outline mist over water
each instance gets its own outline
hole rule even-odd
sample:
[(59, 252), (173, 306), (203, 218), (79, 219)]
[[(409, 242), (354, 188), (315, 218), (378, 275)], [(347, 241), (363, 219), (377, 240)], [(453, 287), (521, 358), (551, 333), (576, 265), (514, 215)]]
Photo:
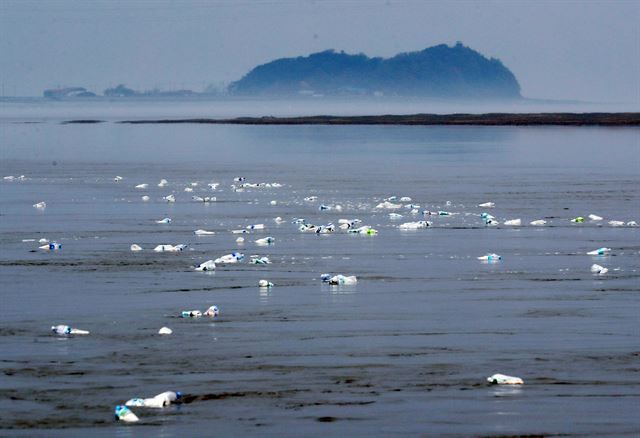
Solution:
[[(110, 122), (96, 125), (64, 125), (57, 122), (76, 116), (109, 120), (144, 117), (266, 115), (260, 103), (226, 104), (191, 102), (167, 106), (62, 102), (2, 107), (0, 176), (25, 174), (27, 181), (0, 181), (0, 286), (2, 290), (0, 427), (7, 434), (36, 432), (57, 435), (73, 433), (195, 435), (205, 430), (228, 435), (379, 434), (496, 435), (560, 434), (621, 436), (639, 430), (637, 362), (640, 350), (637, 315), (640, 272), (640, 228), (609, 226), (608, 220), (640, 220), (640, 132), (637, 128), (330, 126), (124, 125)], [(181, 390), (185, 403), (161, 410), (136, 409), (142, 421), (133, 429), (112, 421), (112, 407), (134, 396), (151, 396), (166, 390)], [(393, 221), (374, 205), (390, 195), (410, 196), (421, 210), (448, 210), (456, 215), (426, 217), (434, 226), (424, 230), (400, 232), (398, 223), (422, 219), (401, 208), (402, 220)], [(317, 225), (355, 217), (379, 230), (378, 236), (301, 234), (290, 221), (297, 216)], [(234, 251), (270, 257), (272, 265), (221, 265), (212, 273), (193, 272), (193, 265)], [(490, 212), (500, 221), (521, 217), (525, 227), (484, 227), (477, 203), (495, 201)], [(526, 384), (517, 388), (486, 386), (485, 377), (497, 372), (521, 376)], [(88, 337), (60, 338), (49, 334), (49, 326), (64, 323), (92, 331)], [(359, 276), (356, 286), (328, 287), (318, 279), (325, 272)], [(215, 303), (222, 313), (216, 320), (177, 318), (181, 310), (204, 309)], [(237, 175), (251, 182), (280, 182), (284, 187), (233, 191), (230, 186)], [(241, 247), (230, 230), (264, 222), (267, 230), (246, 235)], [(152, 247), (165, 243), (190, 245), (186, 251), (173, 254), (153, 253)], [(294, 102), (268, 106), (275, 115), (301, 114)], [(42, 236), (64, 245), (53, 253), (36, 249)], [(593, 213), (606, 218), (601, 222), (571, 223), (569, 219)], [(499, 263), (485, 264), (475, 258), (493, 251), (504, 257)], [(603, 246), (614, 249), (609, 256), (590, 257), (584, 253)], [(610, 269), (607, 276), (594, 276), (588, 269), (595, 262)], [(266, 235), (276, 238), (272, 246), (258, 247), (253, 241)], [(342, 212), (318, 210), (319, 203), (344, 206)], [(209, 204), (191, 201), (193, 194), (219, 199)], [(262, 277), (277, 285), (266, 290), (256, 287)], [(175, 332), (166, 338), (155, 334), (162, 325)], [(545, 227), (526, 226), (535, 218), (549, 221)], [(214, 236), (194, 236), (198, 228), (216, 231)], [(139, 254), (128, 250), (133, 242), (146, 249)], [(41, 212), (31, 206), (43, 199), (48, 206)], [(154, 223), (165, 216), (174, 219), (169, 226)], [(171, 192), (177, 199), (173, 205), (161, 200)], [(206, 186), (209, 182), (222, 183), (214, 193)], [(315, 204), (302, 200), (311, 194), (319, 197)], [(168, 187), (156, 187), (162, 177), (169, 181)], [(304, 110), (334, 109), (322, 104)], [(183, 190), (198, 181), (192, 194)], [(147, 182), (147, 191), (133, 188)]]

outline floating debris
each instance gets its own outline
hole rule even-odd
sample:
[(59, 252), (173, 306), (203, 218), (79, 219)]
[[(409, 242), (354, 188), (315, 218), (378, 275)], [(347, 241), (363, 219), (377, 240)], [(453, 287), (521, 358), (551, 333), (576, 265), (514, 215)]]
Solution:
[(502, 374), (495, 374), (487, 378), (487, 381), (492, 384), (503, 385), (523, 385), (524, 381), (521, 378)]
[(610, 248), (602, 247), (595, 250), (588, 252), (587, 251), (587, 255), (602, 255), (610, 253), (613, 250)]
[(58, 325), (50, 327), (52, 332), (58, 335), (87, 335), (91, 333), (89, 331), (73, 328), (67, 325)]
[(603, 275), (607, 273), (608, 273), (609, 269), (597, 264), (593, 264), (590, 269), (591, 273), (599, 275)]
[(518, 218), (519, 219), (514, 219), (508, 220), (504, 222), (504, 225), (509, 226), (521, 226), (522, 221)]
[(131, 423), (132, 422), (138, 422), (139, 418), (127, 407), (122, 405), (115, 406), (115, 420)]
[(194, 234), (198, 236), (213, 235), (216, 233), (212, 231), (202, 230), (204, 229), (199, 229), (194, 231)]
[(199, 265), (194, 269), (197, 271), (212, 271), (216, 269), (216, 265), (214, 261), (212, 260), (207, 260)]

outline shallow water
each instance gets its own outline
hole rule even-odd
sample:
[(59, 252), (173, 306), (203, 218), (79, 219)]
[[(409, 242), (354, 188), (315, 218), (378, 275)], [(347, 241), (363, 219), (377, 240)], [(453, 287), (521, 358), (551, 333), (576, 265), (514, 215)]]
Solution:
[[(639, 377), (640, 228), (608, 226), (607, 220), (640, 221), (640, 130), (589, 128), (125, 125), (110, 123), (97, 125), (25, 124), (5, 121), (1, 125), (1, 176), (25, 174), (27, 181), (0, 181), (0, 282), (2, 293), (0, 408), (3, 434), (33, 435), (32, 426), (54, 436), (88, 432), (101, 435), (197, 435), (204, 430), (249, 435), (385, 434), (400, 433), (455, 436), (552, 434), (617, 436), (638, 433)], [(454, 216), (429, 216), (433, 228), (400, 232), (396, 224), (419, 219), (403, 209), (404, 219), (394, 222), (373, 206), (390, 195), (409, 196), (423, 209), (452, 211)], [(162, 410), (134, 409), (142, 421), (132, 427), (112, 421), (113, 406), (135, 396), (150, 396), (171, 388), (183, 391), (184, 403)], [(380, 230), (378, 236), (301, 234), (290, 221), (298, 216), (318, 225), (354, 217)], [(272, 265), (222, 265), (213, 273), (193, 272), (192, 266), (233, 251), (270, 256)], [(547, 227), (484, 227), (477, 203), (494, 201), (496, 219), (548, 220)], [(498, 372), (521, 376), (526, 385), (516, 388), (487, 386), (485, 377)], [(324, 271), (359, 276), (356, 286), (328, 287), (318, 280)], [(214, 303), (222, 309), (219, 319), (178, 319), (181, 309), (205, 309)], [(91, 336), (62, 338), (49, 334), (49, 326), (64, 323), (91, 331)], [(249, 182), (280, 182), (283, 188), (230, 190), (234, 176), (245, 176)], [(264, 222), (267, 229), (246, 235), (240, 247), (229, 230)], [(165, 243), (190, 245), (181, 253), (153, 253), (152, 247)], [(59, 252), (37, 250), (37, 240), (43, 236), (63, 244)], [(572, 224), (569, 219), (593, 213), (605, 217), (603, 223)], [(501, 263), (485, 264), (475, 258), (491, 251), (503, 256)], [(584, 253), (602, 246), (614, 248), (610, 256), (592, 258)], [(594, 276), (588, 269), (594, 262), (609, 268), (607, 276)], [(218, 197), (213, 204), (191, 202), (192, 194)], [(317, 210), (320, 203), (344, 206), (343, 212)], [(277, 242), (261, 248), (253, 240), (270, 235)], [(266, 291), (256, 287), (262, 277), (277, 285)], [(162, 325), (175, 331), (165, 338), (155, 334)], [(197, 228), (216, 231), (215, 236), (194, 236)], [(146, 249), (139, 254), (128, 251), (133, 242)], [(48, 204), (43, 212), (31, 207), (42, 199)], [(214, 194), (205, 184), (214, 181), (222, 184)], [(200, 183), (191, 194), (182, 190), (191, 182)], [(169, 226), (153, 222), (167, 216), (174, 220)], [(175, 205), (161, 200), (174, 192)], [(133, 186), (147, 182), (150, 189), (140, 191)], [(162, 177), (169, 181), (167, 188), (156, 187)], [(279, 226), (272, 221), (278, 215), (287, 221)], [(313, 194), (319, 202), (302, 201)]]

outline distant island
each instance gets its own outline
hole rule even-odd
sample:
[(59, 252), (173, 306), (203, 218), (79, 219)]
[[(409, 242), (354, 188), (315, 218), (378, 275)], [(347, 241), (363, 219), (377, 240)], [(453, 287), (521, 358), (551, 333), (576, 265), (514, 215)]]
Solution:
[(363, 54), (354, 55), (328, 50), (303, 57), (279, 59), (256, 67), (238, 81), (231, 83), (228, 90), (231, 95), (246, 96), (372, 96), (409, 96), (466, 99), (521, 99), (519, 84), (513, 73), (497, 59), (489, 59), (461, 43), (451, 47), (443, 44), (415, 52), (402, 53), (390, 58), (371, 58)]
[(521, 99), (520, 86), (514, 74), (497, 59), (486, 57), (461, 43), (451, 46), (441, 44), (419, 51), (399, 54), (390, 58), (369, 57), (363, 54), (356, 55), (328, 50), (303, 57), (277, 59), (254, 68), (243, 77), (227, 86), (210, 86), (200, 92), (187, 89), (173, 90), (152, 90), (138, 91), (121, 84), (104, 90), (101, 96), (82, 87), (61, 87), (44, 91), (43, 97), (53, 99), (101, 98), (175, 98), (194, 99), (222, 97), (296, 98), (349, 97), (401, 97), (471, 100), (506, 100)]
[(64, 87), (44, 90), (43, 97), (56, 100), (80, 98), (94, 98), (98, 97), (115, 98), (177, 98), (201, 96), (207, 96), (211, 94), (210, 92), (199, 93), (186, 89), (166, 91), (156, 89), (143, 91), (142, 92), (126, 87), (123, 83), (115, 87), (105, 89), (102, 97), (94, 93), (89, 91), (82, 87)]

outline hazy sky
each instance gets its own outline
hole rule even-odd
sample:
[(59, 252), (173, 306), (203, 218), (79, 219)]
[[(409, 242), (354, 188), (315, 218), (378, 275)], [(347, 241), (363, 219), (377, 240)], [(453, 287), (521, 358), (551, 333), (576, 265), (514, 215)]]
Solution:
[(137, 89), (184, 87), (199, 90), (212, 83), (229, 82), (239, 78), (254, 66), (276, 58), (303, 55), (329, 48), (386, 57), (402, 52), (419, 50), (441, 43), (453, 44), (458, 40), (486, 55), (498, 58), (516, 74), (525, 97), (598, 101), (640, 102), (640, 0), (600, 1), (404, 1), (391, 0), (293, 1), (115, 0), (50, 1), (0, 0), (0, 81), (5, 95), (39, 95), (48, 87), (79, 85), (100, 93), (107, 87), (122, 83)]

